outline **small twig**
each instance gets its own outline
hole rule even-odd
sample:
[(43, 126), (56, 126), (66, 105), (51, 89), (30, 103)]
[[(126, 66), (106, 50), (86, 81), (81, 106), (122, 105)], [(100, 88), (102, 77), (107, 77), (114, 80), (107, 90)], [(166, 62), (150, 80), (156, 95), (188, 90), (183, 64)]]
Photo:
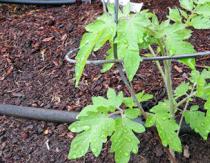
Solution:
[[(157, 61), (155, 62), (158, 68), (165, 83), (166, 83), (165, 79), (165, 75), (163, 70), (161, 66), (159, 61)], [(152, 47), (150, 46), (149, 45), (149, 49), (153, 56), (156, 57), (157, 56)]]
[(197, 61), (202, 61), (210, 59), (210, 56), (206, 56), (208, 57), (198, 59)]
[(117, 111), (115, 112), (111, 113), (110, 112), (109, 117), (111, 117), (115, 115), (121, 114), (121, 111)]
[(183, 110), (179, 124), (179, 128), (177, 132), (177, 135), (179, 135), (182, 123), (183, 122), (184, 114), (186, 111), (188, 107), (190, 101), (190, 97), (193, 93), (194, 95), (194, 89), (196, 85), (197, 84), (194, 84), (190, 94), (188, 97), (189, 97), (186, 102), (185, 106)]
[(188, 107), (189, 103), (190, 100), (188, 99), (183, 110), (179, 124), (179, 128), (177, 132), (177, 135), (179, 135), (181, 126), (183, 121), (184, 115), (184, 114), (186, 111)]
[(185, 103), (188, 99), (196, 95), (196, 92), (194, 92), (192, 93), (179, 102), (177, 103), (176, 107), (178, 107)]
[(197, 68), (204, 68), (208, 69), (209, 67), (210, 66), (200, 65), (196, 65)]

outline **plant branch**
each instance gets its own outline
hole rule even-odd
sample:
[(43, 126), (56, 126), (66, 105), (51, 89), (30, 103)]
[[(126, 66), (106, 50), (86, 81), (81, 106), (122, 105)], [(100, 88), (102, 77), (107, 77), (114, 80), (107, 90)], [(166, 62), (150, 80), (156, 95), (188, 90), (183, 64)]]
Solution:
[[(165, 82), (166, 82), (165, 79), (165, 75), (163, 70), (161, 66), (159, 61), (155, 61), (156, 64), (159, 70), (164, 81)], [(154, 51), (152, 47), (149, 45), (149, 49), (153, 56), (156, 57), (157, 55)]]
[(164, 61), (165, 78), (166, 83), (165, 84), (165, 85), (167, 92), (168, 97), (170, 105), (170, 111), (173, 116), (174, 116), (175, 110), (176, 110), (175, 107), (176, 107), (174, 102), (173, 91), (172, 85), (171, 70), (171, 61)]
[(179, 124), (179, 128), (177, 132), (177, 135), (179, 135), (180, 131), (184, 116), (184, 114), (186, 111), (188, 107), (190, 100), (190, 95), (191, 97), (194, 93), (194, 89), (196, 85), (197, 84), (194, 84), (190, 94), (186, 100), (186, 103), (182, 113), (181, 118)]
[(110, 114), (109, 113), (109, 117), (113, 117), (112, 116), (121, 114), (122, 112), (118, 110), (119, 111), (114, 112)]
[(178, 127), (177, 135), (179, 135), (181, 126), (183, 121), (184, 115), (184, 114), (186, 111), (188, 107), (190, 100), (188, 99), (183, 110), (179, 124), (179, 129)]
[(184, 99), (177, 103), (176, 107), (178, 107), (185, 103), (188, 99), (196, 95), (196, 92), (191, 93), (190, 95), (186, 95), (188, 96), (184, 98)]

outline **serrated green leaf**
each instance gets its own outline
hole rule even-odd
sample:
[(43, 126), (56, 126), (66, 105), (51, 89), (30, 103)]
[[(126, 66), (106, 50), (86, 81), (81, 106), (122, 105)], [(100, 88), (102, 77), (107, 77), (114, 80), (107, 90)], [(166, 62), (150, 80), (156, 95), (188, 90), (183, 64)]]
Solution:
[(172, 8), (174, 9), (169, 8), (169, 13), (168, 18), (173, 21), (179, 23), (183, 22), (182, 21), (182, 18), (178, 9), (176, 8)]
[(95, 97), (92, 97), (92, 101), (94, 106), (98, 107), (102, 107), (99, 109), (104, 112), (113, 112), (116, 108), (117, 106), (118, 108), (118, 104), (116, 107), (114, 102), (113, 104), (112, 101), (103, 97), (99, 96)]
[[(143, 91), (144, 92), (140, 92), (136, 94), (136, 96), (139, 102), (144, 102), (149, 100), (153, 98), (153, 95), (149, 94), (148, 94)], [(132, 98), (130, 97), (124, 97), (123, 102), (127, 107), (132, 108), (135, 106), (135, 105)]]
[[(101, 72), (104, 73), (111, 69), (114, 64), (112, 63), (108, 64), (103, 64), (103, 66)], [(113, 49), (112, 48), (108, 50), (107, 53), (109, 55), (106, 56), (106, 60), (109, 60), (114, 59), (113, 53)]]
[(186, 59), (179, 59), (178, 61), (186, 65), (193, 70), (195, 70), (196, 66), (195, 68), (196, 64), (196, 62), (194, 58), (188, 58)]
[(136, 94), (136, 95), (139, 102), (143, 102), (151, 100), (153, 97), (153, 95), (151, 94), (145, 93), (144, 91), (142, 92)]
[(205, 74), (205, 70), (202, 72), (204, 72), (203, 75), (199, 71), (193, 70), (191, 73), (191, 79), (190, 77), (191, 82), (196, 84), (197, 85), (196, 89), (197, 91), (196, 96), (201, 97), (199, 98), (204, 98), (204, 100), (206, 96), (206, 92), (205, 88), (207, 84), (206, 82), (206, 78), (208, 78)]
[(82, 40), (81, 39), (80, 49), (76, 57), (76, 64), (75, 68), (76, 80), (76, 86), (78, 86), (79, 82), (80, 79), (82, 74), (87, 60), (93, 49), (97, 39), (98, 39), (99, 35), (98, 35), (94, 33), (86, 33), (85, 35), (84, 33)]
[(192, 106), (191, 106), (190, 110), (193, 111), (198, 111), (199, 107), (198, 105), (194, 105)]
[(129, 17), (125, 19), (123, 19), (119, 21), (118, 30), (118, 36), (117, 41), (119, 44), (122, 43), (126, 43), (127, 47), (132, 50), (138, 50), (138, 42), (140, 38), (142, 38), (145, 31), (143, 27), (145, 27), (149, 25), (150, 23), (149, 19), (143, 14), (139, 13), (138, 14), (132, 15)]
[(153, 126), (154, 124), (155, 126), (156, 118), (155, 120), (155, 116), (152, 115), (154, 114), (148, 114), (145, 124), (146, 128), (147, 126), (148, 128)]
[(198, 5), (195, 9), (195, 13), (202, 15), (205, 17), (210, 17), (210, 3), (203, 3), (205, 4)]
[(204, 69), (201, 73), (202, 78), (206, 79), (210, 79), (210, 71), (209, 71), (206, 69)]
[(210, 29), (210, 17), (205, 17), (198, 15), (200, 16), (196, 16), (191, 19), (190, 24), (192, 26), (196, 29)]
[(204, 107), (206, 110), (210, 110), (210, 95), (204, 105)]
[(112, 112), (116, 110), (116, 108), (120, 107), (121, 103), (122, 104), (124, 97), (123, 98), (123, 93), (121, 92), (117, 94), (116, 93), (114, 89), (110, 88), (109, 88), (107, 92), (107, 98), (105, 98), (100, 96), (94, 97), (92, 97), (92, 100), (93, 104), (91, 105), (89, 105), (82, 109), (82, 110), (77, 117), (79, 118), (85, 116), (89, 116), (87, 115), (91, 112), (96, 112), (105, 113)]
[(143, 42), (143, 39), (145, 31), (147, 31), (143, 28), (147, 26), (151, 23), (145, 14), (140, 13), (133, 15), (131, 15), (125, 19), (120, 19), (119, 21), (117, 33), (117, 37), (116, 41), (118, 44), (118, 50), (119, 58), (123, 59), (125, 70), (129, 80), (131, 81), (136, 73), (138, 69), (140, 64), (141, 58), (139, 55), (139, 46), (138, 44)]
[(123, 118), (123, 122), (126, 127), (133, 131), (137, 133), (141, 133), (145, 132), (145, 129), (143, 125), (137, 122), (135, 122), (135, 121), (128, 118)]
[(138, 115), (139, 117), (141, 113), (139, 109), (129, 108), (131, 109), (126, 109), (125, 111), (125, 115), (127, 118), (134, 119), (138, 117)]
[[(160, 38), (164, 38), (167, 51), (169, 54), (170, 55), (189, 54), (194, 53), (195, 51), (193, 45), (185, 40), (189, 38), (190, 38), (192, 30), (186, 29), (186, 27), (184, 24), (180, 24), (176, 23), (172, 25), (168, 24), (167, 25), (167, 22), (163, 24), (159, 27), (159, 34), (158, 34)], [(178, 60), (182, 63), (188, 66), (192, 69), (195, 69), (195, 59), (190, 58), (188, 59), (184, 59)]]
[(89, 105), (85, 107), (84, 107), (80, 113), (78, 114), (77, 118), (85, 116), (88, 116), (88, 113), (91, 112), (98, 112), (98, 108), (100, 107), (93, 105)]
[(168, 102), (159, 102), (158, 105), (154, 106), (150, 111), (154, 114), (150, 114), (149, 118), (146, 123), (146, 125), (150, 127), (151, 126), (154, 124), (156, 125), (157, 129), (163, 145), (167, 147), (168, 146), (175, 151), (180, 152), (182, 151), (181, 143), (180, 139), (177, 134), (177, 129), (178, 131), (179, 126), (174, 119), (173, 120), (169, 111), (169, 106)]
[(114, 89), (110, 88), (109, 88), (107, 92), (107, 97), (110, 102), (111, 103), (113, 103), (111, 104), (117, 108), (120, 107), (121, 103), (122, 105), (123, 99), (123, 93), (121, 92), (120, 91), (117, 95)]
[(191, 43), (184, 41), (173, 39), (173, 37), (169, 37), (171, 38), (167, 38), (166, 41), (166, 47), (168, 50), (170, 55), (188, 54), (194, 53), (195, 51), (193, 45)]
[(139, 67), (140, 63), (142, 60), (139, 54), (139, 51), (134, 50), (130, 50), (128, 49), (124, 58), (124, 65), (127, 76), (129, 80), (129, 81), (133, 81), (132, 80), (136, 73)]
[(189, 88), (189, 83), (186, 83), (184, 82), (182, 83), (176, 88), (174, 94), (175, 92), (175, 97), (177, 98), (182, 96), (186, 94), (190, 87)]
[(102, 149), (102, 145), (107, 141), (107, 137), (111, 135), (113, 133), (114, 129), (114, 119), (110, 118), (105, 115), (98, 113), (92, 113), (88, 115), (90, 116), (85, 117), (81, 117), (80, 120), (75, 122), (69, 126), (69, 130), (73, 132), (82, 132), (75, 137), (71, 144), (70, 151), (68, 157), (70, 159), (75, 159), (84, 156), (87, 152), (89, 148), (90, 148), (94, 155), (97, 157), (100, 153)]
[(195, 52), (194, 48), (193, 47), (189, 42), (185, 41), (186, 39), (190, 38), (192, 30), (186, 29), (186, 26), (183, 24), (177, 23), (173, 24), (169, 24), (169, 22), (165, 21), (166, 22), (162, 22), (160, 26), (154, 27), (157, 29), (153, 29), (156, 31), (155, 37), (160, 40), (164, 40), (165, 41), (164, 43), (168, 53), (170, 54), (168, 55), (175, 55), (191, 53)]
[(208, 135), (210, 131), (210, 123), (209, 118), (205, 116), (205, 113), (199, 111), (195, 111), (191, 110), (192, 111), (187, 111), (184, 113), (185, 121), (189, 124), (191, 128), (195, 130), (195, 132), (199, 133), (203, 138), (203, 139), (207, 140)]
[(193, 0), (179, 0), (181, 7), (189, 11), (192, 11), (193, 7), (194, 7), (193, 2)]
[(81, 78), (86, 62), (89, 56), (93, 50), (95, 51), (101, 48), (106, 42), (110, 40), (112, 41), (116, 31), (116, 26), (111, 16), (107, 14), (103, 14), (105, 15), (100, 16), (97, 20), (90, 24), (86, 26), (86, 29), (88, 33), (85, 33), (82, 38), (80, 45), (80, 49), (76, 57), (76, 65), (75, 69), (76, 79), (76, 86), (78, 86), (80, 78)]
[(71, 143), (69, 155), (68, 153), (68, 159), (74, 159), (84, 156), (88, 151), (89, 147), (89, 143), (88, 138), (86, 134), (87, 133), (83, 133), (75, 137)]
[(144, 130), (145, 130), (143, 126), (126, 118), (119, 118), (115, 120), (115, 131), (111, 138), (112, 145), (111, 146), (111, 152), (114, 152), (115, 158), (116, 163), (128, 163), (131, 153), (135, 153), (135, 155), (138, 151), (138, 144), (140, 143), (138, 139), (133, 132), (133, 130), (140, 132), (144, 132)]
[(158, 17), (154, 14), (152, 16), (152, 24), (157, 25), (159, 25)]
[(210, 2), (210, 0), (194, 0), (195, 2), (195, 3), (199, 4), (203, 4), (209, 2)]
[(100, 30), (102, 32), (97, 32), (100, 33), (100, 37), (96, 43), (95, 48), (94, 46), (94, 51), (97, 51), (98, 50), (108, 41), (112, 42), (116, 32), (116, 26), (114, 21), (110, 15), (106, 14), (103, 15), (97, 19), (102, 22), (104, 23), (102, 24), (100, 28), (99, 26), (95, 32)]

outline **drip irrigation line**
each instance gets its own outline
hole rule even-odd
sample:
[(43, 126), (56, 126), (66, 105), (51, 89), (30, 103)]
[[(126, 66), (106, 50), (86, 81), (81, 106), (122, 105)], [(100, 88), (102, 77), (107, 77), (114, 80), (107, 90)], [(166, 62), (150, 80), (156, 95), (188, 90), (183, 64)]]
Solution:
[[(49, 122), (64, 123), (71, 123), (77, 120), (76, 118), (79, 113), (78, 112), (60, 111), (62, 110), (46, 109), (41, 108), (27, 107), (14, 105), (0, 104), (0, 115), (10, 116), (27, 119), (32, 119), (36, 120)], [(182, 123), (182, 127), (181, 128), (180, 133), (192, 133), (192, 131), (190, 127), (185, 123)], [(143, 121), (140, 116), (139, 118), (135, 119), (135, 121), (143, 125), (144, 125), (144, 121)], [(116, 118), (120, 116), (121, 115), (113, 115), (112, 118)]]
[(18, 4), (33, 5), (61, 5), (68, 4), (72, 4), (77, 2), (77, 0), (0, 0), (0, 3), (7, 3)]
[(48, 109), (29, 107), (25, 107), (21, 106), (11, 105), (0, 104), (0, 115), (4, 115), (18, 117), (22, 118), (39, 120), (53, 122), (66, 123), (70, 123), (76, 120), (76, 116), (79, 114), (76, 112), (60, 111), (58, 110)]
[[(142, 57), (142, 60), (145, 61), (157, 61), (172, 60), (185, 59), (189, 58), (193, 58), (205, 56), (210, 55), (210, 51), (203, 51), (205, 52), (201, 52), (190, 54), (184, 54), (172, 56), (165, 56), (149, 57)], [(96, 65), (112, 63), (123, 63), (123, 60), (119, 59), (114, 59), (110, 60), (88, 60), (87, 59), (86, 64), (91, 64)], [(71, 50), (65, 55), (65, 59), (70, 63), (76, 64), (76, 60), (75, 59), (71, 59), (70, 56), (70, 55), (79, 50), (79, 48), (77, 48), (72, 50)]]
[[(77, 120), (76, 117), (77, 117), (79, 113), (78, 112), (74, 112), (64, 111), (52, 109), (46, 109), (40, 108), (28, 107), (13, 105), (0, 104), (0, 115), (12, 116), (22, 118), (38, 120), (50, 122), (65, 123), (71, 123)], [(144, 123), (141, 118), (138, 118), (134, 120), (140, 124), (144, 124)], [(120, 115), (114, 115), (114, 114), (109, 117), (114, 118), (120, 117)]]

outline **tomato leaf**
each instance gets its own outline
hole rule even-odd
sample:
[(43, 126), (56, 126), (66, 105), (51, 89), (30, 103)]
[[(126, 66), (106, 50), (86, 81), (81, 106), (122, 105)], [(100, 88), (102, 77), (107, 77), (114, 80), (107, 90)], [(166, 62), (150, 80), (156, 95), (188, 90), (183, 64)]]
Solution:
[(131, 153), (135, 153), (135, 155), (138, 151), (138, 145), (140, 142), (136, 136), (135, 136), (134, 132), (141, 133), (145, 131), (145, 129), (142, 125), (127, 118), (119, 118), (115, 120), (115, 129), (114, 133), (111, 138), (112, 145), (111, 146), (111, 152), (114, 152), (115, 158), (116, 163), (128, 163)]
[(101, 152), (103, 143), (107, 142), (107, 137), (111, 135), (113, 133), (114, 129), (114, 121), (112, 118), (108, 118), (106, 115), (98, 113), (92, 113), (87, 117), (82, 117), (77, 121), (70, 125), (69, 129), (73, 132), (77, 132), (81, 133), (79, 134), (73, 139), (68, 157), (70, 159), (75, 159), (84, 156), (87, 152), (89, 148), (90, 148), (93, 153), (96, 157), (99, 156), (100, 152)]
[(169, 106), (168, 102), (159, 102), (158, 105), (155, 106), (150, 110), (151, 114), (149, 114), (149, 118), (147, 118), (146, 123), (146, 127), (150, 127), (153, 125), (155, 125), (156, 126), (161, 140), (163, 145), (166, 146), (168, 146), (175, 151), (180, 152), (182, 151), (182, 148), (180, 139), (177, 134), (177, 131), (179, 127), (175, 120), (172, 117), (172, 116), (169, 111)]

